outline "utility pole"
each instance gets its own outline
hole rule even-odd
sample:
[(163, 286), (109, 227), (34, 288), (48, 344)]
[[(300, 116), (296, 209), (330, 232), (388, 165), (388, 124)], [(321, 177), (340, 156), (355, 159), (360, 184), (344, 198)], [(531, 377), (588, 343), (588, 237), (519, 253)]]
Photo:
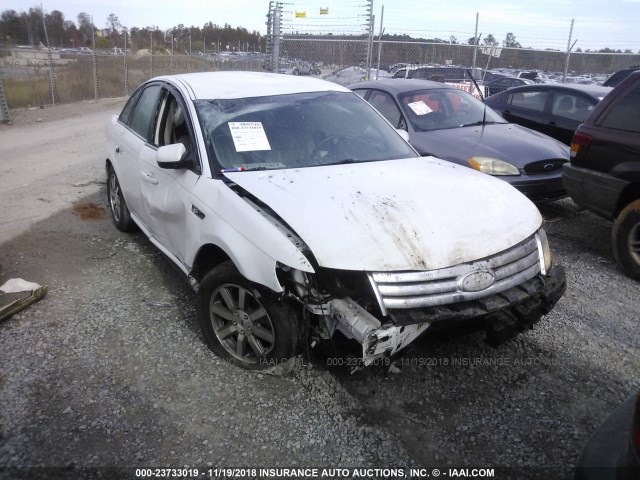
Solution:
[(269, 9), (267, 15), (266, 14), (267, 20), (266, 24), (267, 28), (266, 37), (265, 53), (267, 57), (264, 65), (265, 69), (269, 71), (273, 71), (272, 57), (273, 35), (273, 0), (269, 1)]
[(149, 49), (150, 57), (150, 78), (153, 78), (153, 31), (150, 31), (150, 51)]
[(577, 41), (577, 40), (572, 44), (571, 45), (573, 27), (574, 25), (574, 19), (572, 19), (571, 24), (569, 37), (568, 41), (567, 50), (563, 75), (562, 82), (565, 83), (569, 65), (571, 51), (575, 45)]
[(477, 50), (479, 42), (478, 34), (479, 14), (477, 11), (476, 16), (475, 30), (474, 37), (474, 46), (473, 50), (472, 67), (472, 74), (475, 79), (475, 73), (477, 54)]
[(367, 46), (365, 66), (366, 70), (365, 76), (365, 80), (370, 80), (371, 57), (372, 49), (372, 44), (374, 28), (373, 1), (374, 0), (367, 0), (368, 27), (367, 32)]
[(124, 95), (127, 96), (129, 95), (129, 87), (128, 64), (127, 43), (128, 37), (128, 30), (126, 27), (123, 29), (124, 33), (124, 62), (125, 76)]
[(42, 15), (42, 19), (45, 37), (45, 40), (47, 44), (47, 52), (49, 64), (49, 69), (50, 85), (52, 98), (52, 102), (55, 106), (57, 100), (58, 104), (60, 101), (57, 91), (55, 73), (52, 55), (46, 22), (45, 19), (44, 11), (41, 4), (40, 6)]
[(382, 39), (384, 31), (383, 27), (384, 9), (384, 4), (381, 9), (380, 29), (379, 40), (378, 50), (377, 61), (376, 80), (380, 79), (379, 78), (380, 64), (381, 59)]
[(94, 89), (95, 99), (99, 99), (99, 90), (98, 79), (97, 62), (96, 41), (96, 37), (95, 26), (93, 21), (93, 17), (91, 17), (92, 35), (93, 60)]
[(11, 119), (9, 111), (8, 105), (5, 98), (1, 77), (0, 78), (0, 123), (11, 124)]
[(280, 45), (281, 27), (281, 23), (282, 5), (280, 2), (276, 2), (274, 6), (273, 17), (273, 34), (272, 55), (272, 59), (271, 64), (273, 71), (278, 72), (279, 66)]

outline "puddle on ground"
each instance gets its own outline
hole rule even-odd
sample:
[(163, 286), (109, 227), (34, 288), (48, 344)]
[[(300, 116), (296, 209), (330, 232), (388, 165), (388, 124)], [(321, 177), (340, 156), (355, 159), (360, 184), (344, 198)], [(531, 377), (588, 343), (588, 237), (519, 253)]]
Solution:
[(83, 203), (79, 203), (74, 205), (72, 210), (75, 214), (79, 216), (81, 220), (86, 221), (103, 220), (107, 217), (107, 213), (104, 207), (100, 205), (94, 203), (88, 202)]

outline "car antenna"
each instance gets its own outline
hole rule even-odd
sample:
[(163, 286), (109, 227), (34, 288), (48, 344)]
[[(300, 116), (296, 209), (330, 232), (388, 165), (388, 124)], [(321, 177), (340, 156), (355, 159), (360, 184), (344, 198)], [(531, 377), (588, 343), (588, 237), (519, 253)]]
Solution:
[(479, 93), (481, 97), (481, 99), (484, 105), (482, 124), (484, 127), (486, 120), (486, 116), (487, 106), (485, 102), (484, 101), (484, 95), (482, 91), (479, 87), (474, 77), (470, 71), (469, 69), (466, 69), (467, 74), (470, 76), (471, 80)]

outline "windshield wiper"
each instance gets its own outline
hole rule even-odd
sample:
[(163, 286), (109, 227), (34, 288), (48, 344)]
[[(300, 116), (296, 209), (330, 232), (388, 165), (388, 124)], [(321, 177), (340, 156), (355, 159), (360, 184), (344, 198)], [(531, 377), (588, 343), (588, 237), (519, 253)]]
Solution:
[(361, 162), (360, 160), (350, 159), (344, 159), (338, 161), (327, 163), (320, 164), (320, 166), (334, 165), (351, 164), (355, 163), (359, 163)]
[(483, 125), (487, 125), (501, 123), (503, 122), (489, 121), (480, 120), (478, 121), (461, 125), (461, 127), (476, 126)]
[(267, 167), (263, 166), (252, 166), (254, 167), (248, 166), (241, 166), (243, 167), (235, 168), (231, 168), (223, 169), (219, 170), (219, 173), (230, 173), (237, 172), (250, 171), (267, 170)]

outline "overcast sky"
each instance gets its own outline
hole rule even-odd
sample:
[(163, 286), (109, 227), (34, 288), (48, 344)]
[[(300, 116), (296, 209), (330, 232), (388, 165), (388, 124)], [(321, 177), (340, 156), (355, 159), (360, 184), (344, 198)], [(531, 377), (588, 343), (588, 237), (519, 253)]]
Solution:
[[(582, 50), (605, 48), (640, 50), (640, 0), (542, 0), (528, 1), (506, 0), (374, 0), (375, 30), (377, 35), (380, 25), (381, 8), (384, 4), (384, 33), (406, 33), (427, 38), (456, 36), (459, 41), (465, 42), (474, 35), (476, 12), (479, 12), (479, 32), (485, 36), (490, 33), (502, 42), (507, 32), (512, 32), (524, 47), (566, 49), (571, 21), (575, 19), (573, 38)], [(92, 15), (97, 27), (104, 27), (108, 14), (115, 13), (123, 25), (140, 27), (156, 25), (165, 30), (178, 24), (202, 26), (207, 20), (219, 25), (228, 24), (266, 33), (265, 21), (269, 0), (42, 0), (44, 11), (61, 10), (66, 18), (75, 21), (78, 13), (84, 11)], [(365, 0), (295, 0), (284, 5), (285, 28), (294, 31), (329, 31), (355, 33), (362, 29)], [(0, 10), (13, 9), (20, 11), (40, 4), (26, 0), (0, 0)], [(319, 7), (329, 7), (329, 15), (319, 15)], [(295, 11), (307, 13), (306, 18), (295, 18)]]

